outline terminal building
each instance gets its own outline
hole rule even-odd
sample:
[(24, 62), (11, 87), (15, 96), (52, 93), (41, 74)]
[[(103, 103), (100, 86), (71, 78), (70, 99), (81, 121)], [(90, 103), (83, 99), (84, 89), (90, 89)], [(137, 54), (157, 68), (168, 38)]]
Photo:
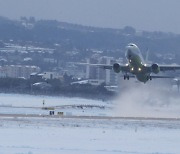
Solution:
[(32, 66), (16, 65), (7, 65), (0, 67), (0, 77), (2, 78), (6, 77), (15, 78), (20, 78), (20, 77), (24, 78), (29, 79), (31, 74), (36, 72), (36, 73), (40, 72), (40, 68), (36, 66)]
[[(100, 80), (101, 81), (103, 80), (106, 84), (107, 85), (117, 85), (119, 81), (119, 74), (116, 73), (112, 70), (105, 70), (99, 67), (94, 66), (86, 65), (86, 79)], [(121, 64), (122, 60), (123, 59), (118, 60), (118, 61), (116, 60), (112, 57), (102, 56), (104, 57), (100, 57), (97, 61), (97, 59), (87, 59), (87, 63), (90, 64), (101, 64), (112, 65), (116, 62), (120, 62)]]

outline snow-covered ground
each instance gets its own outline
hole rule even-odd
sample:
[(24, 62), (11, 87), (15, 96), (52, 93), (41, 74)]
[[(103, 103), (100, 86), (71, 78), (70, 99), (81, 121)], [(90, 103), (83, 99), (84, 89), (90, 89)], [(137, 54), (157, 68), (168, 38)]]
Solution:
[(12, 114), (12, 116), (0, 116), (0, 154), (76, 154), (180, 154), (180, 120), (159, 120), (129, 119), (93, 118), (89, 117), (81, 118), (82, 117), (74, 118), (65, 118), (61, 117), (57, 118), (50, 117), (14, 117), (13, 114), (48, 114), (48, 110), (42, 110), (44, 100), (46, 107), (52, 106), (58, 109), (54, 111), (72, 112), (70, 113), (75, 116), (82, 115), (106, 117), (113, 115), (113, 110), (114, 104), (111, 102), (107, 102), (77, 98), (50, 97), (9, 94), (0, 94), (0, 115), (4, 113), (8, 114)]
[[(79, 116), (77, 115), (96, 116), (104, 116), (106, 115), (111, 116), (112, 114), (112, 110), (113, 104), (110, 102), (105, 102), (98, 100), (94, 100), (79, 98), (72, 98), (60, 97), (40, 96), (27, 95), (13, 94), (0, 94), (0, 114), (34, 114), (47, 115), (49, 114), (49, 110), (44, 110), (41, 108), (46, 108), (50, 107), (55, 109), (55, 114), (57, 114), (57, 112), (64, 112), (64, 114), (74, 115)], [(44, 106), (43, 104), (44, 101)]]
[(180, 121), (160, 121), (126, 120), (116, 120), (82, 119), (65, 119), (61, 118), (59, 119), (37, 118), (20, 118), (16, 119), (12, 118), (4, 119), (0, 118), (0, 134), (1, 138), (0, 143), (0, 153), (3, 154), (72, 154), (86, 153), (87, 154), (116, 154), (114, 153), (123, 154), (180, 154)]
[(66, 105), (77, 104), (81, 104), (92, 105), (93, 103), (96, 105), (108, 104), (106, 103), (108, 102), (97, 101), (99, 100), (94, 100), (79, 98), (74, 98), (60, 97), (42, 96), (27, 95), (17, 94), (7, 94), (1, 93), (0, 96), (0, 105), (9, 105), (23, 107), (43, 107), (43, 102), (44, 100), (45, 106), (55, 106)]

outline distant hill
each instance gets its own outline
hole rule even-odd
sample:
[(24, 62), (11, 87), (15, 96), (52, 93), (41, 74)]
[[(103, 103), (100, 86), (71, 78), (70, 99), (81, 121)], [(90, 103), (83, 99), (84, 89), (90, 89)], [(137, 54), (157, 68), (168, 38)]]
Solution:
[(158, 52), (161, 53), (167, 53), (171, 52), (179, 54), (180, 48), (179, 44), (180, 40), (180, 35), (170, 33), (158, 32), (148, 32), (144, 31), (138, 32), (132, 27), (128, 27), (128, 26), (123, 29), (98, 28), (61, 22), (53, 20), (39, 20), (37, 21), (32, 17), (28, 19), (25, 17), (18, 21), (12, 20), (2, 17), (0, 17), (0, 40), (5, 41), (13, 40), (16, 42), (31, 42), (38, 43), (45, 46), (52, 46), (56, 43), (68, 49), (72, 49), (74, 48), (81, 49), (85, 49), (89, 48), (93, 49), (108, 50), (124, 49), (125, 45), (131, 42), (137, 43), (142, 50), (146, 51), (148, 47), (150, 51), (154, 53)]

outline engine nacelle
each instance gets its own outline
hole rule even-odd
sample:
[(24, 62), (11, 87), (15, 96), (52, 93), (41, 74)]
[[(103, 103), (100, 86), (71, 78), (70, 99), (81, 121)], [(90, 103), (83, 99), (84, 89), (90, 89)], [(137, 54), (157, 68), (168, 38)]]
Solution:
[(114, 62), (113, 67), (114, 72), (119, 73), (121, 70), (120, 64), (116, 63), (115, 64)]
[(158, 64), (152, 64), (151, 68), (152, 72), (156, 74), (160, 72), (160, 68), (159, 68)]

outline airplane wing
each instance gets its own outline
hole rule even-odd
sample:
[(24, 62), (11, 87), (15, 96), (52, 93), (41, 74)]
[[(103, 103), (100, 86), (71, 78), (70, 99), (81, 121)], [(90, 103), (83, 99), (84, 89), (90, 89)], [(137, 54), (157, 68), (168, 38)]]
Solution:
[[(99, 67), (99, 68), (112, 70), (113, 69), (113, 65), (101, 64), (97, 64), (83, 63), (77, 63), (75, 64), (82, 65), (86, 65), (95, 67)], [(123, 65), (119, 64), (120, 68), (122, 72), (130, 72), (129, 66), (127, 65)]]
[[(103, 69), (113, 69), (113, 65), (99, 64), (90, 64), (91, 66), (95, 66), (99, 67)], [(119, 65), (121, 72), (130, 72), (129, 66), (128, 65), (124, 65), (120, 64)]]
[(104, 69), (110, 69), (110, 71), (113, 67), (113, 65), (99, 64), (90, 64), (86, 63), (86, 65), (97, 67)]
[(110, 71), (113, 67), (113, 65), (100, 64), (96, 64), (84, 63), (74, 63), (72, 64), (81, 65), (89, 66), (98, 67), (104, 69), (110, 69)]
[(151, 75), (152, 80), (154, 78), (174, 78), (174, 76), (165, 76), (155, 75)]
[[(158, 66), (160, 70), (160, 71), (164, 72), (165, 71), (173, 71), (180, 70), (180, 65), (159, 65), (158, 63)], [(144, 67), (145, 71), (150, 72), (151, 72), (151, 68), (152, 70), (151, 66), (153, 66), (149, 64)]]
[(174, 70), (172, 71), (179, 70), (180, 70), (180, 66), (178, 65), (159, 65), (160, 71), (167, 71)]

